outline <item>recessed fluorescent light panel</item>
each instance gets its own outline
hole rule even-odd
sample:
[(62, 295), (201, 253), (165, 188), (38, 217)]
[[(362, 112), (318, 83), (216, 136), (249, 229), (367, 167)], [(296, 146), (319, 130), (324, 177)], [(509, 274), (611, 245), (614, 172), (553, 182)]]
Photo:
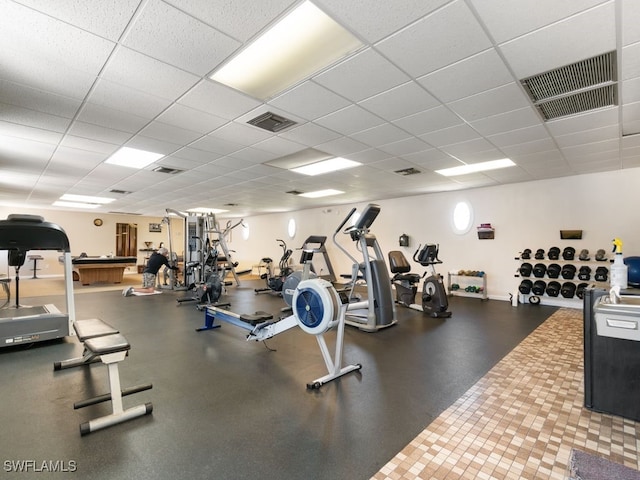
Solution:
[(60, 201), (56, 201), (52, 204), (53, 206), (62, 207), (78, 208), (91, 209), (98, 208), (101, 204), (83, 203), (74, 202)]
[(318, 198), (335, 195), (342, 194), (345, 192), (333, 189), (324, 189), (326, 190), (322, 190), (311, 192), (303, 193), (298, 196), (300, 196), (308, 198)]
[(265, 100), (310, 76), (360, 48), (362, 44), (358, 39), (309, 1), (305, 1), (293, 10), (246, 48), (210, 76), (211, 79), (259, 99)]
[(302, 174), (312, 176), (318, 175), (355, 167), (361, 165), (361, 163), (339, 157), (334, 158), (290, 169), (291, 171)]
[(94, 204), (107, 204), (112, 202), (116, 199), (105, 197), (101, 197), (81, 195), (69, 194), (65, 194), (59, 198), (63, 201), (91, 203)]
[(133, 168), (141, 169), (158, 160), (165, 155), (152, 152), (127, 147), (123, 147), (106, 160), (105, 163), (123, 166)]
[(492, 161), (471, 164), (450, 168), (435, 171), (435, 172), (444, 176), (456, 176), (498, 169), (513, 166), (516, 164), (510, 159), (501, 159)]
[(187, 212), (194, 213), (214, 214), (228, 212), (228, 210), (212, 208), (200, 207), (196, 207), (198, 208), (188, 209)]

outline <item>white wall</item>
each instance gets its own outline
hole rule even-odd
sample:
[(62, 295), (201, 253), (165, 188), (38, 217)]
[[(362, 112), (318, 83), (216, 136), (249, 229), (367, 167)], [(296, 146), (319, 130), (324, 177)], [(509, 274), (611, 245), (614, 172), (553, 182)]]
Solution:
[[(625, 170), (453, 192), (441, 193), (374, 201), (381, 206), (381, 213), (371, 228), (385, 253), (397, 249), (402, 250), (409, 259), (421, 243), (440, 243), (440, 257), (444, 263), (437, 268), (446, 277), (447, 270), (484, 270), (488, 276), (488, 293), (491, 298), (508, 300), (518, 283), (514, 276), (519, 264), (514, 259), (525, 247), (530, 249), (573, 246), (578, 252), (585, 247), (593, 253), (601, 247), (610, 253), (613, 237), (623, 239), (625, 256), (640, 256), (640, 224), (635, 210), (640, 184), (640, 169)], [(331, 236), (352, 207), (363, 208), (363, 204), (246, 217), (250, 233), (248, 241), (243, 238), (242, 227), (235, 228), (229, 247), (242, 269), (257, 265), (262, 257), (269, 256), (277, 262), (282, 253), (275, 238), (283, 238), (291, 249), (299, 248), (309, 235), (325, 235), (329, 237), (327, 248), (337, 274), (350, 272), (351, 264), (347, 257), (332, 244)], [(47, 221), (58, 223), (68, 232), (74, 256), (84, 250), (90, 255), (109, 253), (115, 248), (115, 222), (131, 221), (137, 223), (139, 242), (152, 241), (157, 244), (168, 239), (164, 230), (162, 234), (148, 233), (148, 222), (159, 223), (160, 218), (46, 211), (43, 215)], [(474, 208), (474, 228), (463, 236), (453, 233), (450, 220), (454, 206), (458, 200), (467, 200)], [(495, 230), (495, 240), (478, 240), (475, 227), (482, 223), (491, 223)], [(560, 229), (583, 230), (583, 240), (560, 240)], [(287, 223), (293, 217), (299, 226), (293, 240), (287, 237)], [(403, 232), (411, 237), (410, 247), (398, 247), (398, 238)], [(339, 234), (337, 238), (355, 254), (354, 246), (347, 235)], [(173, 222), (174, 237), (182, 235), (182, 222), (177, 218)], [(11, 213), (35, 213), (25, 210), (18, 212), (0, 207), (0, 219)], [(92, 221), (97, 215), (104, 219), (103, 227), (94, 227)], [(6, 255), (0, 255), (0, 266), (6, 269)], [(293, 259), (298, 262), (301, 253), (294, 250)], [(421, 272), (422, 267), (416, 264), (414, 271)], [(174, 247), (180, 245), (182, 240), (174, 240)], [(224, 226), (225, 220), (220, 216), (219, 221)]]
[[(452, 270), (483, 270), (488, 276), (488, 293), (491, 298), (508, 300), (519, 282), (514, 277), (519, 264), (514, 258), (525, 248), (531, 249), (573, 246), (578, 251), (587, 248), (593, 256), (599, 247), (611, 252), (613, 237), (623, 239), (625, 256), (640, 256), (640, 223), (635, 210), (640, 184), (640, 168), (477, 189), (460, 192), (450, 192), (376, 201), (381, 207), (381, 212), (371, 229), (385, 253), (393, 249), (402, 250), (409, 259), (420, 243), (440, 243), (440, 257), (444, 263), (437, 268), (443, 275)], [(331, 236), (341, 221), (353, 206), (362, 211), (364, 204), (330, 207), (330, 213), (321, 208), (290, 213), (255, 216), (244, 219), (250, 226), (250, 238), (246, 241), (235, 235), (233, 242), (237, 260), (243, 263), (257, 263), (260, 257), (267, 256), (278, 259), (281, 253), (274, 238), (285, 238), (288, 244), (299, 248), (306, 237), (312, 234)], [(453, 234), (450, 221), (454, 205), (461, 200), (467, 200), (474, 208), (474, 226), (469, 233), (462, 235)], [(337, 273), (348, 273), (351, 267), (348, 258), (329, 243), (327, 247)], [(489, 222), (495, 229), (495, 240), (478, 240), (475, 226)], [(583, 240), (560, 240), (560, 229), (583, 230)], [(285, 236), (289, 217), (298, 222), (298, 232), (292, 241)], [(398, 238), (403, 232), (410, 236), (410, 247), (398, 247)], [(352, 244), (346, 235), (339, 235), (339, 240)], [(421, 267), (416, 264), (414, 270), (421, 273)]]

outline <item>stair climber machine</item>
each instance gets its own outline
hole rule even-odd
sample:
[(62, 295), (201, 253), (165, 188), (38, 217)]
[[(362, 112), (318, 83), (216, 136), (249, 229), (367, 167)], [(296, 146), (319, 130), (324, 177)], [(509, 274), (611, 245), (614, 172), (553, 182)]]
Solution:
[[(205, 306), (205, 325), (196, 331), (212, 330), (221, 326), (215, 323), (216, 319), (231, 324), (248, 331), (247, 340), (263, 341), (297, 326), (307, 333), (315, 336), (322, 354), (328, 374), (307, 383), (307, 389), (318, 389), (325, 384), (348, 373), (360, 370), (363, 365), (357, 364), (342, 366), (345, 318), (347, 311), (366, 307), (368, 302), (349, 303), (348, 298), (337, 292), (330, 282), (320, 278), (313, 278), (300, 281), (293, 294), (292, 307), (293, 314), (285, 318), (273, 320), (273, 316), (268, 313), (260, 311), (250, 314), (237, 314), (213, 305)], [(335, 349), (332, 356), (324, 334), (332, 329), (336, 329)]]
[[(411, 266), (401, 251), (392, 251), (388, 253), (390, 268), (393, 275), (391, 280), (396, 291), (396, 303), (423, 312), (434, 318), (447, 318), (452, 315), (448, 308), (448, 301), (442, 278), (435, 270), (435, 264), (443, 263), (438, 258), (439, 246), (434, 244), (425, 244), (422, 248), (418, 247), (413, 256), (413, 260), (421, 265), (430, 269), (421, 275), (410, 272)], [(421, 306), (415, 303), (417, 291), (417, 286), (424, 277)]]
[[(364, 331), (373, 332), (393, 325), (397, 322), (391, 282), (384, 256), (375, 236), (371, 234), (369, 229), (380, 212), (380, 207), (376, 204), (368, 204), (363, 210), (359, 217), (355, 216), (356, 211), (354, 207), (334, 232), (333, 239), (336, 246), (341, 250), (352, 260), (353, 264), (349, 282), (346, 287), (350, 301), (357, 301), (358, 287), (366, 287), (366, 308), (358, 309), (349, 309), (345, 320), (347, 324), (355, 326)], [(356, 245), (356, 249), (362, 256), (362, 263), (337, 241), (337, 235), (341, 232), (350, 236)], [(352, 225), (342, 229), (350, 220), (354, 221)]]

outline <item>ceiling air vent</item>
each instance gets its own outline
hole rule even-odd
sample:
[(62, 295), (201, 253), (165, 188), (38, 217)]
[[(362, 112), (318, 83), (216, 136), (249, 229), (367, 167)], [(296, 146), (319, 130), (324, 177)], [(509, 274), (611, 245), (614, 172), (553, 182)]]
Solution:
[(176, 174), (184, 172), (182, 171), (184, 170), (175, 169), (159, 166), (155, 168), (152, 171), (160, 173), (171, 174)]
[(284, 193), (295, 195), (299, 195), (303, 193), (303, 192), (295, 190), (290, 190), (292, 191), (288, 191)]
[(412, 167), (408, 167), (410, 168), (407, 168), (395, 171), (394, 173), (404, 176), (406, 176), (421, 173), (420, 171)]
[(131, 193), (133, 192), (127, 191), (116, 189), (111, 189), (110, 192), (111, 193), (119, 194), (124, 195), (126, 195)]
[(618, 102), (615, 52), (610, 52), (578, 62), (538, 75), (521, 80), (522, 85), (545, 120), (549, 120), (614, 105)]
[(248, 123), (271, 132), (279, 132), (297, 123), (291, 120), (275, 114), (271, 112), (267, 112), (247, 122)]

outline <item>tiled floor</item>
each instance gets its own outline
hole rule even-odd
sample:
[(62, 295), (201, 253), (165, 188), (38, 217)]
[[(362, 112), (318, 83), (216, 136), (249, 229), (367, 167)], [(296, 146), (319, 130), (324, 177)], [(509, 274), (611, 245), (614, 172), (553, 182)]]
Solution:
[(640, 424), (620, 417), (592, 412), (584, 408), (583, 373), (583, 329), (582, 310), (560, 309), (510, 353), (376, 474), (372, 479), (567, 479), (570, 454), (572, 448), (595, 454), (635, 469), (640, 469)]

